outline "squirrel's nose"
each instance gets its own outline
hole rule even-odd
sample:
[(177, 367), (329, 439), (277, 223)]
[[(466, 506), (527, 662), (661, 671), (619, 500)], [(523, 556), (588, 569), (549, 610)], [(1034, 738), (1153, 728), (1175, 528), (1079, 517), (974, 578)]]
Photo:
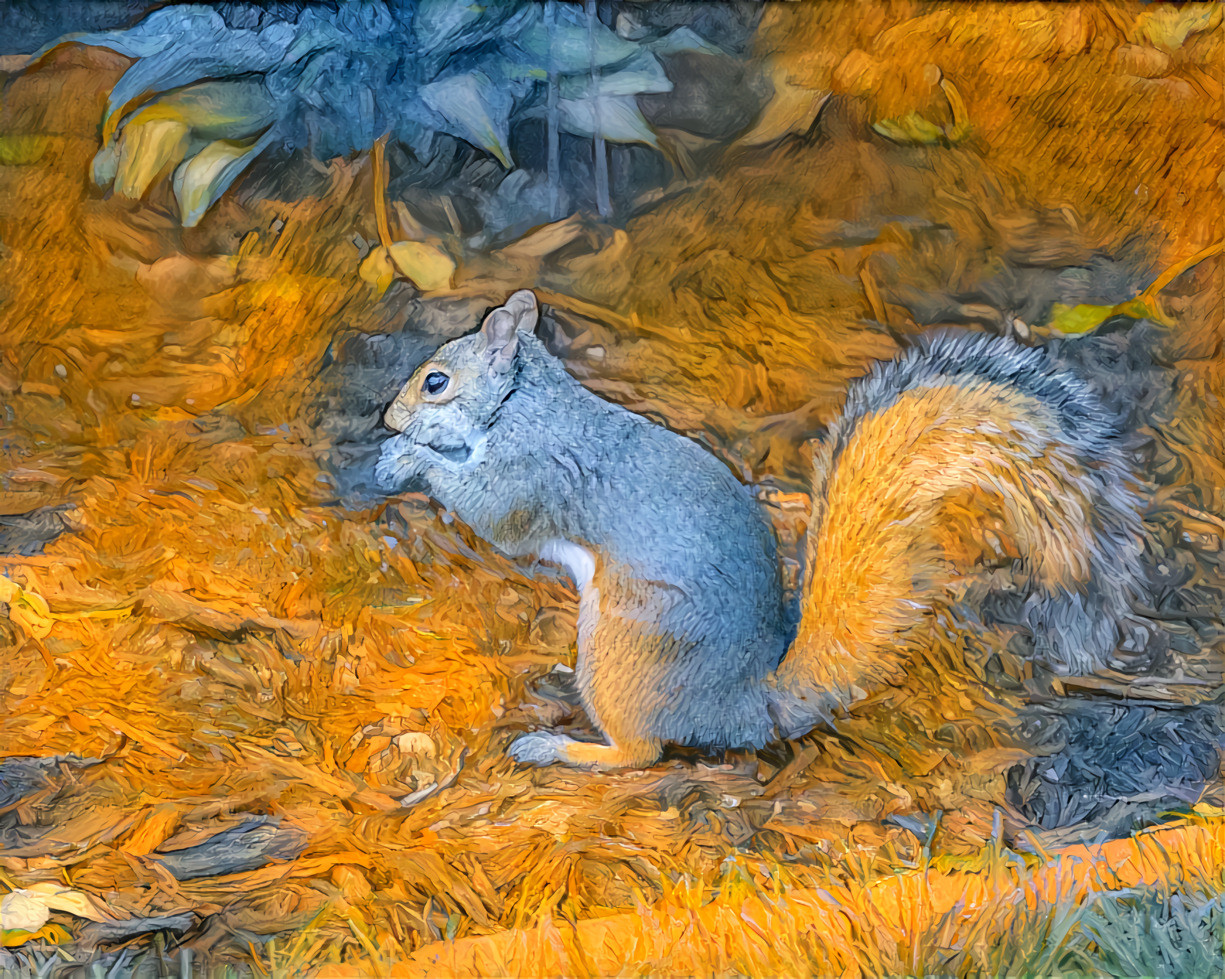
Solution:
[(386, 408), (381, 417), (381, 421), (384, 426), (394, 432), (401, 433), (406, 429), (409, 420), (406, 409), (397, 399)]

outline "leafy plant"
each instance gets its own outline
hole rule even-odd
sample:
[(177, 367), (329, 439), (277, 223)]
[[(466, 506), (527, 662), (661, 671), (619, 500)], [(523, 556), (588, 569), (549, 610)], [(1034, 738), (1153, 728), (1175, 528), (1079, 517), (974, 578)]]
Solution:
[(636, 102), (638, 94), (668, 92), (672, 87), (658, 56), (685, 50), (717, 51), (687, 27), (660, 36), (626, 39), (577, 6), (558, 2), (536, 3), (423, 0), (413, 4), (382, 0), (355, 0), (330, 10), (312, 5), (190, 4), (161, 7), (128, 29), (64, 36), (41, 50), (34, 59), (65, 43), (105, 47), (135, 60), (111, 90), (102, 123), (103, 145), (92, 163), (93, 182), (128, 198), (140, 198), (169, 168), (183, 226), (194, 226), (255, 158), (271, 146), (304, 147), (322, 159), (365, 150), (384, 134), (406, 146), (418, 161), (427, 162), (436, 151), (436, 136), (442, 132), (481, 148), (508, 169), (516, 167), (510, 144), (511, 127), (521, 119), (543, 115), (549, 128), (550, 186), (557, 181), (556, 132), (563, 131), (600, 141), (658, 143)]
[(1205, 901), (1196, 901), (1178, 893), (1162, 893), (1152, 889), (1097, 902), (1089, 930), (1095, 947), (1096, 968), (1105, 974), (1116, 976), (1225, 976), (1225, 914), (1221, 908), (1220, 897)]

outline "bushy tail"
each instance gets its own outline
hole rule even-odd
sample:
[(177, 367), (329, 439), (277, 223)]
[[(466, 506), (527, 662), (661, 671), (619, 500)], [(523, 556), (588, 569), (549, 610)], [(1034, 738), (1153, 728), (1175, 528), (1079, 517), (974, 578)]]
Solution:
[(1011, 557), (1017, 581), (1029, 590), (1025, 612), (1038, 656), (1063, 672), (1088, 672), (1104, 664), (1116, 647), (1119, 622), (1137, 588), (1141, 534), (1138, 500), (1106, 411), (1081, 381), (1049, 365), (1041, 351), (981, 335), (947, 334), (930, 337), (895, 361), (880, 365), (851, 391), (844, 413), (815, 455), (812, 512), (807, 539), (805, 596), (798, 636), (774, 678), (772, 696), (775, 718), (783, 734), (794, 736), (827, 718), (831, 709), (860, 700), (871, 687), (898, 680), (906, 670), (908, 636), (934, 606), (947, 601), (984, 553)]

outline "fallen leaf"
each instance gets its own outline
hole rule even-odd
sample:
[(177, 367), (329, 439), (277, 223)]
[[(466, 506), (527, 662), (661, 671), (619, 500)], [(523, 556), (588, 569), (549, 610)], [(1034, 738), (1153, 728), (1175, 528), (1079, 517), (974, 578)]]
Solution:
[(0, 928), (6, 932), (13, 931), (36, 932), (45, 925), (52, 910), (62, 911), (93, 921), (108, 921), (111, 917), (90, 896), (82, 892), (47, 882), (38, 882), (27, 888), (18, 888), (0, 899)]
[(741, 142), (752, 145), (762, 145), (793, 133), (803, 133), (809, 130), (829, 95), (828, 86), (810, 87), (803, 76), (794, 74), (786, 63), (773, 62), (766, 71), (775, 91), (752, 129), (740, 138)]
[(186, 228), (196, 226), (208, 210), (267, 145), (271, 137), (259, 139), (239, 140), (218, 140), (211, 143), (176, 169), (172, 182), (176, 199), (179, 203), (182, 226)]
[(0, 928), (7, 932), (14, 931), (35, 932), (47, 922), (50, 912), (48, 905), (37, 896), (20, 889), (4, 896), (0, 901)]
[(44, 638), (50, 634), (54, 619), (46, 602), (39, 594), (24, 589), (7, 577), (0, 575), (0, 602), (7, 603), (9, 618), (34, 638)]
[(1143, 78), (1158, 78), (1168, 73), (1172, 65), (1172, 60), (1169, 54), (1155, 47), (1143, 45), (1122, 45), (1115, 50), (1113, 57), (1116, 67), (1122, 73)]
[(891, 119), (883, 119), (873, 123), (872, 127), (877, 133), (894, 142), (902, 144), (915, 144), (926, 145), (938, 142), (947, 136), (945, 129), (929, 121), (917, 112), (912, 110), (899, 117)]
[(509, 118), (514, 100), (506, 87), (498, 84), (482, 71), (474, 70), (434, 81), (420, 87), (417, 94), (425, 104), (444, 118), (448, 124), (443, 130), (491, 152), (506, 169), (514, 168), (509, 145)]
[(456, 264), (440, 244), (431, 242), (404, 241), (394, 243), (387, 249), (392, 263), (399, 272), (421, 291), (430, 292), (450, 288)]
[(952, 142), (956, 142), (964, 138), (968, 133), (970, 128), (968, 111), (964, 100), (959, 90), (950, 79), (941, 77), (939, 84), (946, 97), (952, 116), (953, 121), (951, 125), (944, 128), (947, 138)]
[(10, 930), (6, 929), (0, 930), (0, 943), (5, 947), (16, 947), (32, 941), (39, 941), (54, 944), (62, 944), (72, 939), (71, 934), (62, 926), (52, 923), (44, 926), (33, 932), (17, 929)]
[(102, 921), (109, 920), (111, 916), (98, 903), (95, 898), (80, 891), (64, 887), (48, 882), (40, 882), (23, 889), (25, 894), (34, 896), (52, 910), (62, 911), (94, 921)]
[(587, 230), (586, 224), (577, 213), (564, 219), (537, 227), (499, 250), (508, 260), (540, 260), (572, 242)]
[(1147, 319), (1162, 326), (1173, 326), (1172, 322), (1164, 312), (1155, 298), (1138, 298), (1112, 306), (1081, 304), (1070, 306), (1060, 303), (1053, 303), (1047, 327), (1051, 332), (1071, 336), (1091, 333), (1109, 319), (1120, 316), (1136, 320)]
[(173, 804), (160, 804), (149, 809), (145, 812), (131, 834), (119, 846), (126, 853), (142, 856), (148, 854), (160, 846), (176, 832), (180, 823), (180, 812)]
[(6, 135), (0, 138), (0, 165), (11, 166), (28, 165), (38, 162), (44, 154), (49, 144), (49, 138), (45, 136), (33, 135)]
[(380, 296), (387, 290), (396, 277), (396, 268), (392, 262), (387, 249), (383, 245), (372, 248), (359, 267), (359, 276), (365, 281), (375, 286), (376, 291)]
[(599, 95), (577, 99), (559, 99), (558, 106), (560, 125), (563, 130), (576, 135), (589, 137), (598, 136), (611, 142), (639, 142), (655, 147), (659, 146), (656, 135), (640, 111), (636, 98), (630, 95)]
[(1137, 18), (1136, 27), (1139, 38), (1167, 51), (1173, 51), (1182, 46), (1190, 35), (1207, 30), (1219, 25), (1221, 20), (1221, 8), (1219, 4), (1197, 3), (1175, 6), (1159, 5), (1144, 12)]

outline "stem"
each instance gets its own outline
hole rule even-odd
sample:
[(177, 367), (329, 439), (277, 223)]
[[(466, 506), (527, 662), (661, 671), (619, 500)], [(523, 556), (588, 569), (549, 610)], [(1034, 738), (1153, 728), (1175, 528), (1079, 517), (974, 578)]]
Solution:
[(1206, 259), (1222, 253), (1225, 249), (1225, 238), (1205, 248), (1186, 259), (1168, 268), (1136, 298), (1143, 300), (1153, 298), (1180, 276)]
[(559, 82), (553, 47), (553, 38), (556, 22), (556, 0), (546, 0), (545, 9), (545, 24), (549, 39), (547, 74), (547, 177), (550, 219), (556, 220), (560, 218), (560, 142), (558, 102), (559, 94)]
[(591, 90), (594, 138), (593, 143), (595, 174), (597, 211), (600, 217), (605, 218), (611, 214), (607, 150), (605, 141), (600, 131), (600, 96), (598, 82), (599, 74), (596, 62), (596, 31), (598, 20), (595, 0), (585, 0), (589, 32), (589, 45), (591, 69)]
[(607, 149), (605, 141), (602, 136), (597, 135), (594, 140), (595, 172), (597, 199), (597, 211), (600, 217), (605, 218), (609, 217), (611, 213)]
[(386, 199), (387, 173), (385, 157), (385, 146), (389, 136), (385, 134), (374, 143), (371, 153), (373, 180), (374, 205), (379, 243), (385, 248), (389, 248), (393, 243), (391, 236), (388, 217)]

